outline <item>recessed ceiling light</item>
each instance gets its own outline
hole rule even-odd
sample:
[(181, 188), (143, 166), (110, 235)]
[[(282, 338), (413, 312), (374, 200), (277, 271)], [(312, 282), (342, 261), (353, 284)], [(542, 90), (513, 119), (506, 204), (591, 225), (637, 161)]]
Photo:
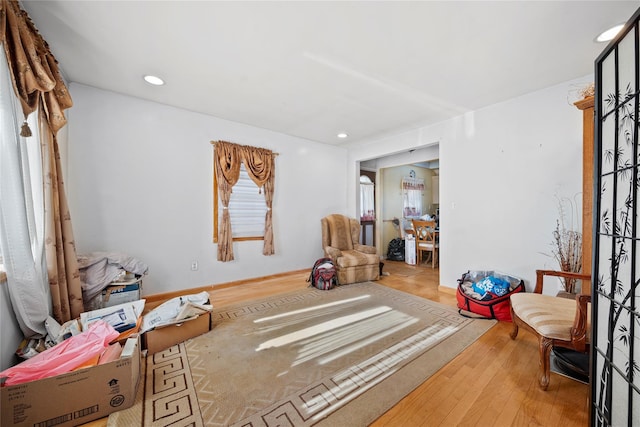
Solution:
[(601, 33), (596, 39), (597, 42), (607, 42), (611, 40), (621, 31), (624, 26), (624, 24), (619, 24)]
[(338, 134), (337, 133), (337, 137), (343, 139), (348, 137), (348, 134), (343, 132)]
[(145, 75), (144, 78), (144, 80), (148, 83), (152, 85), (158, 86), (163, 85), (165, 84), (164, 80), (156, 76), (150, 75)]

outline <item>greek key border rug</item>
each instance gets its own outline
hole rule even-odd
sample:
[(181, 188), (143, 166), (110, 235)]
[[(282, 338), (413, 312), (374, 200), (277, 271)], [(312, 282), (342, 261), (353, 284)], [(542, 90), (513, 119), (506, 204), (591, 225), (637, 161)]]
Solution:
[(469, 319), (459, 315), (455, 309), (374, 283), (368, 282), (338, 287), (326, 292), (310, 288), (213, 310), (213, 331), (148, 357), (143, 412), (143, 426), (309, 426), (313, 425), (348, 426), (364, 426), (371, 423), (453, 358), (494, 325), (495, 321)]

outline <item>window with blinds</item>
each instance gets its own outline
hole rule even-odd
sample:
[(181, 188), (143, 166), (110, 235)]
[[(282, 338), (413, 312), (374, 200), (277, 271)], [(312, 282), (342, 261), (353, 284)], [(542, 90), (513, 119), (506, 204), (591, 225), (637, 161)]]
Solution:
[[(251, 179), (246, 170), (244, 164), (241, 164), (238, 182), (234, 185), (229, 204), (229, 210), (232, 232), (232, 236), (234, 240), (260, 240), (264, 239), (264, 234), (265, 218), (267, 210), (264, 194)], [(217, 181), (214, 173), (214, 243), (217, 243), (219, 218), (222, 219), (222, 205), (217, 190)]]

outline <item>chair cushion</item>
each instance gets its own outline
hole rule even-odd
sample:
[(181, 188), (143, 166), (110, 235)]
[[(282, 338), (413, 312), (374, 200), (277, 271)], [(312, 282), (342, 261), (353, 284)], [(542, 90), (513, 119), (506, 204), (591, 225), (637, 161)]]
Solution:
[(339, 267), (342, 268), (359, 266), (368, 265), (379, 265), (379, 259), (378, 255), (374, 254), (368, 254), (361, 252), (353, 250), (346, 251), (342, 251), (342, 256), (338, 257), (336, 261)]
[[(434, 246), (433, 243), (430, 243), (420, 242), (417, 244), (418, 248), (426, 250), (433, 250)], [(439, 248), (439, 245), (437, 244), (436, 243), (435, 248)]]
[(566, 341), (571, 341), (570, 331), (575, 319), (577, 305), (575, 300), (534, 293), (518, 293), (510, 296), (511, 304), (513, 311), (522, 321), (530, 326), (540, 335), (550, 338)]

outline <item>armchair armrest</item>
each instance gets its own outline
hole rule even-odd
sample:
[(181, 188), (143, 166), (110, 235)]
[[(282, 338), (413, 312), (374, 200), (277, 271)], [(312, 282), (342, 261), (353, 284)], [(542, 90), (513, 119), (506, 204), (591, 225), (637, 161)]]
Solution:
[(588, 328), (588, 317), (587, 304), (591, 302), (591, 295), (578, 294), (576, 297), (576, 314), (573, 327), (571, 329), (571, 340), (576, 351), (582, 352), (586, 351)]
[(354, 249), (357, 251), (364, 253), (371, 254), (375, 254), (376, 252), (376, 248), (368, 245), (354, 244)]
[(554, 276), (564, 278), (571, 278), (581, 280), (591, 280), (591, 276), (587, 274), (568, 272), (563, 271), (547, 270), (536, 270), (536, 283), (535, 287), (534, 292), (539, 294), (542, 293), (543, 285), (543, 280), (544, 276)]
[(342, 252), (338, 249), (330, 246), (325, 246), (324, 249), (325, 256), (326, 256), (335, 260), (339, 257), (342, 256)]

